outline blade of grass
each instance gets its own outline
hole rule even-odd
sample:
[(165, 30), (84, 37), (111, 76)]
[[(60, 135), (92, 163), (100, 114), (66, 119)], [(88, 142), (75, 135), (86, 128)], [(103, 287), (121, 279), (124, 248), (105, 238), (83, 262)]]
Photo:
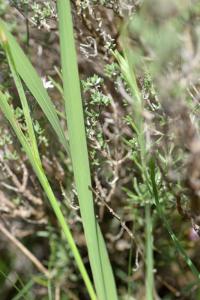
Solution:
[(53, 300), (52, 288), (51, 281), (48, 281), (48, 300)]
[[(130, 55), (128, 47), (124, 47), (124, 57), (116, 50), (113, 54), (118, 62), (122, 73), (124, 77), (129, 85), (131, 92), (133, 101), (134, 117), (133, 128), (136, 132), (138, 143), (140, 147), (140, 167), (142, 178), (151, 194), (151, 188), (149, 180), (148, 163), (146, 157), (147, 150), (146, 149), (146, 144), (144, 130), (144, 126), (142, 114), (143, 108), (143, 101), (137, 83), (132, 62), (131, 63)], [(151, 213), (151, 206), (149, 203), (145, 203), (145, 231), (146, 241), (145, 252), (146, 273), (145, 277), (146, 285), (146, 300), (153, 300), (154, 288), (153, 258), (153, 233), (152, 235), (153, 225)], [(124, 42), (123, 44), (126, 45), (125, 40), (126, 32), (124, 28), (122, 37)]]
[(30, 143), (34, 153), (34, 155), (38, 161), (39, 164), (40, 162), (40, 161), (38, 149), (35, 135), (29, 109), (25, 94), (21, 80), (17, 72), (9, 46), (9, 44), (8, 43), (4, 43), (3, 46), (4, 46), (4, 50), (6, 54), (7, 58), (10, 68), (16, 87), (21, 101), (22, 107), (24, 113), (25, 121), (26, 122), (29, 135), (29, 143)]
[(73, 32), (73, 26), (71, 13), (70, 0), (57, 0), (58, 7), (59, 25), (61, 52), (61, 57), (63, 77), (63, 82), (65, 103), (69, 137), (69, 141), (74, 175), (78, 196), (80, 208), (87, 245), (92, 272), (99, 300), (113, 300), (117, 299), (115, 284), (110, 263), (104, 241), (99, 227), (95, 217), (94, 209), (93, 196), (89, 187), (91, 187), (91, 182), (89, 162), (87, 148), (85, 129), (79, 79), (76, 54)]
[(86, 285), (89, 294), (92, 300), (96, 300), (96, 296), (84, 265), (72, 235), (63, 215), (58, 202), (57, 201), (46, 176), (43, 170), (41, 162), (42, 161), (38, 162), (38, 158), (34, 156), (34, 153), (30, 144), (26, 137), (22, 131), (20, 125), (16, 119), (14, 111), (9, 104), (6, 96), (0, 90), (0, 107), (3, 113), (11, 125), (17, 137), (26, 153), (33, 168), (48, 198), (56, 216), (70, 247), (75, 259), (80, 272)]
[(68, 150), (68, 143), (61, 126), (54, 106), (49, 97), (48, 93), (44, 87), (41, 79), (27, 57), (15, 39), (12, 35), (7, 28), (6, 23), (0, 19), (0, 37), (1, 35), (0, 41), (4, 44), (3, 39), (8, 43), (13, 59), (16, 69), (18, 73), (42, 109), (57, 135), (60, 141), (66, 150)]
[(146, 299), (149, 300), (153, 300), (154, 286), (153, 266), (153, 237), (152, 230), (153, 226), (152, 223), (151, 210), (151, 206), (148, 202), (145, 206), (145, 211), (146, 231), (146, 264), (147, 268), (146, 273)]

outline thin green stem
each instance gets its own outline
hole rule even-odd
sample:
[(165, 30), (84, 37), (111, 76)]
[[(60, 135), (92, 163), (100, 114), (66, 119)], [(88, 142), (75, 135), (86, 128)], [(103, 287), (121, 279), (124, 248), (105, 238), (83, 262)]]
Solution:
[[(121, 68), (121, 70), (129, 85), (131, 90), (133, 100), (134, 116), (133, 128), (135, 131), (140, 151), (140, 162), (139, 164), (143, 181), (146, 184), (151, 196), (151, 191), (149, 175), (148, 170), (147, 153), (145, 137), (144, 128), (144, 123), (142, 114), (143, 110), (143, 101), (137, 83), (133, 65), (130, 56), (129, 49), (125, 48), (124, 51), (124, 57), (120, 56), (119, 52), (115, 51), (114, 55), (118, 61)], [(152, 225), (151, 206), (149, 203), (145, 203), (145, 220), (146, 252), (146, 296), (147, 300), (152, 300), (153, 298), (154, 283), (153, 266), (153, 244)], [(123, 29), (123, 33), (122, 37), (125, 45), (125, 37), (126, 25)]]
[(60, 208), (53, 192), (44, 173), (41, 169), (37, 169), (37, 175), (42, 186), (49, 200), (58, 220), (66, 238), (73, 254), (78, 267), (83, 279), (85, 283), (89, 294), (92, 300), (96, 300), (96, 295), (95, 293), (89, 277), (82, 260), (77, 247), (74, 241), (73, 237)]
[(153, 299), (154, 281), (154, 277), (152, 273), (153, 271), (153, 242), (152, 227), (151, 206), (148, 202), (145, 206), (145, 212), (146, 232), (146, 264), (147, 268), (146, 273), (146, 300), (151, 300)]

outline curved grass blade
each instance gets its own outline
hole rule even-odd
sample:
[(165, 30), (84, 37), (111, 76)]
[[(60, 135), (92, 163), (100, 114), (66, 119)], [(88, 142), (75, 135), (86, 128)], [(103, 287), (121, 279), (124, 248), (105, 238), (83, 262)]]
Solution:
[(29, 141), (30, 136), (27, 140), (27, 138), (22, 131), (20, 125), (16, 119), (14, 111), (8, 102), (7, 96), (0, 91), (0, 107), (3, 113), (11, 125), (16, 135), (28, 157), (31, 164), (40, 182), (40, 183), (44, 190), (53, 210), (62, 229), (66, 239), (67, 240), (75, 259), (80, 272), (86, 285), (89, 294), (92, 300), (96, 300), (96, 295), (82, 260), (68, 225), (57, 201), (42, 167), (41, 161), (38, 161), (38, 157), (34, 155), (34, 152)]
[(96, 288), (97, 294), (99, 300), (116, 300), (117, 298), (116, 289), (111, 267), (104, 241), (98, 224), (95, 216), (93, 198), (92, 192), (89, 187), (91, 187), (91, 179), (88, 155), (84, 121), (81, 95), (80, 88), (80, 83), (78, 71), (76, 53), (73, 32), (73, 27), (70, 4), (70, 0), (57, 0), (58, 7), (59, 25), (60, 36), (61, 56), (63, 79), (63, 83), (65, 103), (68, 128), (70, 149), (74, 175), (78, 196), (80, 208), (87, 245), (91, 267)]
[(52, 126), (58, 137), (60, 141), (66, 150), (68, 150), (68, 143), (61, 126), (57, 115), (56, 110), (46, 90), (44, 87), (41, 79), (34, 68), (22, 49), (21, 48), (14, 37), (12, 35), (7, 28), (6, 23), (0, 19), (0, 34), (1, 36), (0, 41), (4, 44), (5, 42), (8, 43), (13, 59), (16, 69), (18, 73), (38, 103)]
[(8, 43), (4, 43), (4, 48), (13, 78), (20, 98), (24, 115), (26, 124), (27, 126), (27, 130), (29, 134), (29, 142), (32, 148), (34, 156), (38, 161), (39, 164), (40, 162), (39, 152), (38, 149), (36, 139), (34, 131), (33, 124), (31, 119), (29, 107), (27, 101), (23, 87), (21, 80), (18, 74), (14, 63), (13, 58), (10, 51)]

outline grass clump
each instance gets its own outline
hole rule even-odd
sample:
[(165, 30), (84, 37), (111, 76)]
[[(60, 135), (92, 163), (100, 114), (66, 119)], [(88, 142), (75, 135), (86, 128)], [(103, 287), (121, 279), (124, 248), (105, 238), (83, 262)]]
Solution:
[[(41, 299), (97, 299), (101, 300), (120, 299), (174, 299), (178, 297), (185, 299), (199, 299), (198, 241), (200, 208), (199, 203), (199, 106), (198, 56), (199, 44), (198, 28), (199, 6), (196, 2), (182, 5), (180, 1), (153, 1), (154, 5), (148, 1), (142, 4), (137, 1), (81, 1), (59, 0), (55, 3), (46, 3), (26, 1), (12, 2), (13, 6), (4, 9), (21, 12), (24, 17), (25, 52), (9, 30), (20, 36), (18, 27), (8, 25), (9, 13), (5, 13), (5, 21), (0, 20), (1, 51), (4, 81), (0, 83), (0, 108), (8, 123), (3, 124), (0, 133), (0, 162), (4, 177), (0, 181), (4, 210), (0, 207), (3, 215), (0, 229), (42, 274), (34, 274), (28, 269), (29, 279), (24, 281), (24, 273), (13, 285), (14, 299), (37, 297), (42, 294)], [(12, 235), (12, 223), (16, 216), (21, 218), (19, 224), (29, 224), (29, 228), (21, 230), (27, 237)], [(23, 243), (35, 252), (37, 257), (30, 255)], [(56, 47), (54, 56), (51, 41), (57, 46), (59, 41), (60, 47)], [(6, 276), (5, 267), (1, 261), (2, 265), (4, 283)], [(42, 56), (46, 57), (45, 66), (42, 60)], [(42, 237), (44, 244), (38, 242)], [(38, 39), (38, 31), (42, 38)]]

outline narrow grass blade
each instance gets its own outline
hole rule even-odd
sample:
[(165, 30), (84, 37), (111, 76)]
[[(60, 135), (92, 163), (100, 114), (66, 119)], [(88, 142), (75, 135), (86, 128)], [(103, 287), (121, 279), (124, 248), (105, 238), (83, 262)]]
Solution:
[(193, 263), (189, 256), (187, 254), (185, 250), (182, 246), (178, 239), (171, 228), (171, 227), (166, 217), (165, 216), (164, 212), (159, 200), (159, 196), (156, 183), (155, 176), (155, 164), (153, 160), (152, 160), (150, 165), (151, 169), (151, 178), (153, 190), (153, 193), (159, 217), (160, 217), (172, 240), (176, 249), (182, 256), (195, 277), (197, 277), (200, 282), (200, 273), (199, 271)]
[(42, 167), (41, 161), (38, 161), (38, 158), (34, 156), (33, 150), (28, 140), (22, 131), (20, 126), (15, 116), (14, 111), (11, 107), (8, 102), (7, 96), (0, 91), (0, 107), (3, 113), (11, 125), (17, 136), (17, 137), (26, 153), (33, 168), (49, 200), (54, 212), (67, 240), (75, 259), (80, 272), (84, 280), (90, 296), (92, 300), (96, 300), (96, 296), (84, 265), (78, 250), (76, 246), (75, 242), (60, 208), (59, 204), (57, 201)]
[[(149, 192), (151, 192), (151, 188), (149, 182), (149, 177), (147, 164), (148, 164), (146, 156), (147, 151), (144, 131), (144, 125), (142, 113), (143, 109), (143, 100), (139, 88), (137, 84), (136, 77), (134, 71), (133, 64), (131, 61), (128, 47), (124, 47), (124, 57), (116, 50), (113, 54), (118, 62), (122, 73), (128, 84), (130, 88), (133, 101), (134, 119), (133, 124), (132, 124), (138, 139), (138, 143), (140, 147), (140, 158), (139, 167), (143, 180), (148, 188)], [(153, 258), (153, 228), (151, 212), (151, 206), (148, 202), (145, 205), (145, 235), (146, 239), (145, 252), (146, 273), (145, 277), (146, 285), (146, 300), (153, 300), (154, 289)], [(125, 45), (125, 30), (122, 37)]]
[(61, 53), (61, 57), (63, 77), (63, 82), (65, 102), (70, 146), (72, 162), (75, 180), (79, 201), (80, 208), (89, 256), (91, 266), (98, 297), (99, 300), (113, 300), (117, 299), (116, 290), (113, 275), (104, 241), (96, 220), (94, 211), (93, 196), (91, 191), (89, 188), (91, 185), (90, 171), (86, 139), (85, 129), (79, 79), (76, 54), (73, 32), (73, 28), (70, 4), (70, 0), (57, 0), (58, 8), (59, 24)]
[(10, 51), (8, 43), (4, 43), (4, 49), (6, 53), (8, 62), (10, 67), (15, 84), (21, 101), (22, 107), (23, 110), (29, 136), (29, 142), (31, 146), (33, 151), (33, 155), (35, 156), (38, 161), (39, 164), (40, 162), (40, 161), (38, 149), (35, 135), (33, 125), (32, 120), (30, 116), (29, 106), (28, 105), (23, 87), (21, 80), (16, 70), (16, 69), (13, 58)]
[(153, 271), (153, 263), (154, 265), (153, 258), (153, 246), (152, 221), (151, 210), (151, 206), (148, 202), (145, 206), (145, 211), (146, 231), (146, 264), (147, 268), (146, 273), (146, 300), (153, 300), (154, 288), (154, 277), (152, 273)]
[(4, 95), (0, 90), (0, 107), (3, 113), (11, 125), (15, 132), (26, 153), (29, 153), (29, 144), (25, 136), (22, 131), (20, 126), (15, 117), (14, 111), (8, 103), (8, 100), (6, 95)]
[(68, 143), (66, 139), (58, 118), (55, 108), (49, 97), (47, 92), (43, 85), (41, 78), (38, 75), (36, 71), (27, 57), (15, 39), (12, 35), (7, 28), (6, 24), (0, 18), (0, 37), (1, 35), (0, 41), (3, 43), (8, 43), (13, 59), (16, 69), (18, 73), (40, 106), (56, 133), (61, 143), (62, 143), (66, 150), (68, 149)]
[[(120, 51), (115, 50), (113, 53), (114, 56), (118, 62), (120, 66), (122, 73), (124, 76), (131, 89), (132, 94), (133, 96), (136, 100), (135, 108), (138, 109), (138, 106), (140, 106), (142, 101), (141, 102), (141, 98), (139, 88), (138, 88), (136, 79), (135, 74), (132, 68), (130, 68), (130, 63), (128, 57), (128, 55), (126, 55), (126, 49), (124, 49), (125, 58), (118, 52)], [(134, 100), (133, 103), (134, 105)]]
[(138, 140), (140, 147), (141, 155), (141, 162), (142, 166), (144, 166), (143, 172), (146, 173), (146, 168), (144, 160), (146, 156), (146, 145), (144, 132), (143, 115), (142, 117), (143, 107), (143, 102), (140, 91), (137, 84), (136, 77), (134, 71), (130, 62), (130, 58), (128, 56), (128, 50), (124, 48), (125, 57), (124, 57), (116, 50), (113, 54), (117, 61), (118, 61), (121, 71), (123, 75), (130, 87), (133, 101), (134, 117), (134, 128), (137, 134)]

